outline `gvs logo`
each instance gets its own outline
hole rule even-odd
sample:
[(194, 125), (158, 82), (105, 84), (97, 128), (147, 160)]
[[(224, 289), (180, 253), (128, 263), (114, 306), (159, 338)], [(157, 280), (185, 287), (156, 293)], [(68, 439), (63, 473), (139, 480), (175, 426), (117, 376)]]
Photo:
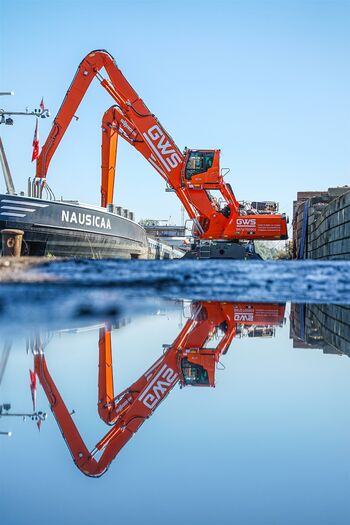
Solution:
[(143, 402), (143, 403), (147, 408), (152, 409), (156, 406), (174, 385), (179, 375), (166, 365), (165, 364), (152, 380), (146, 389), (142, 393), (138, 399)]
[[(163, 165), (168, 172), (172, 169), (176, 168), (181, 162), (180, 156), (173, 147), (160, 127), (156, 125), (154, 125), (145, 133), (143, 135), (146, 141)], [(153, 166), (154, 165), (154, 161), (151, 157), (149, 160)]]

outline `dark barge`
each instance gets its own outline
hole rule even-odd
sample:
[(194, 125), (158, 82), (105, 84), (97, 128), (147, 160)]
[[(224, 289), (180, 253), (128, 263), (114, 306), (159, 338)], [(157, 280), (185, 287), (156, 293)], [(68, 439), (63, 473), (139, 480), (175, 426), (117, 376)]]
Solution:
[(149, 250), (146, 232), (141, 226), (131, 219), (100, 207), (73, 202), (54, 200), (46, 200), (39, 198), (18, 195), (0, 194), (0, 230), (7, 229), (18, 229), (24, 231), (22, 250), (22, 255), (39, 256), (46, 256), (102, 258), (121, 258), (125, 259), (140, 258), (148, 258)]

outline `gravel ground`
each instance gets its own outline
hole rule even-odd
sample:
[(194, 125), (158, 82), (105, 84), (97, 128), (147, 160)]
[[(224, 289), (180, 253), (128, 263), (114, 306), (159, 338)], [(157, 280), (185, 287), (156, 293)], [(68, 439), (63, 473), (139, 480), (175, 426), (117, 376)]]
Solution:
[(0, 257), (0, 283), (19, 283), (52, 282), (58, 280), (52, 275), (46, 275), (45, 270), (52, 262), (62, 261), (63, 259), (52, 258), (52, 259), (45, 257)]

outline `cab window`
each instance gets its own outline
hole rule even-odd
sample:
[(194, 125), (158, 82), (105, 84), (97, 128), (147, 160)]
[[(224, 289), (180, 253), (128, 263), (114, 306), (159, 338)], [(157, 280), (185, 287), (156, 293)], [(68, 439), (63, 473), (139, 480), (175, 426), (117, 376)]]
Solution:
[(185, 385), (193, 385), (191, 386), (200, 385), (205, 385), (209, 384), (209, 380), (208, 373), (201, 365), (190, 363), (187, 358), (184, 358), (181, 363), (181, 366)]
[(188, 181), (194, 176), (205, 172), (212, 167), (213, 163), (214, 156), (214, 152), (191, 151), (186, 166), (185, 177)]

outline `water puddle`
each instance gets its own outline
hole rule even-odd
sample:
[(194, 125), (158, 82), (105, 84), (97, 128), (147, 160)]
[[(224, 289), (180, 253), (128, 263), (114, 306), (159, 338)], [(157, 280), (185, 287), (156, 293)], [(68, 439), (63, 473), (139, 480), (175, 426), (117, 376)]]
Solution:
[[(5, 523), (36, 523), (95, 523), (112, 519), (124, 523), (238, 523), (242, 524), (287, 523), (347, 524), (350, 514), (348, 500), (350, 417), (350, 322), (349, 265), (343, 263), (316, 265), (209, 263), (135, 264), (96, 261), (59, 263), (44, 269), (58, 280), (53, 284), (3, 285), (0, 292), (2, 342), (0, 348), (1, 515)], [(174, 491), (179, 491), (178, 506), (174, 505)], [(219, 499), (209, 496), (209, 483)]]

